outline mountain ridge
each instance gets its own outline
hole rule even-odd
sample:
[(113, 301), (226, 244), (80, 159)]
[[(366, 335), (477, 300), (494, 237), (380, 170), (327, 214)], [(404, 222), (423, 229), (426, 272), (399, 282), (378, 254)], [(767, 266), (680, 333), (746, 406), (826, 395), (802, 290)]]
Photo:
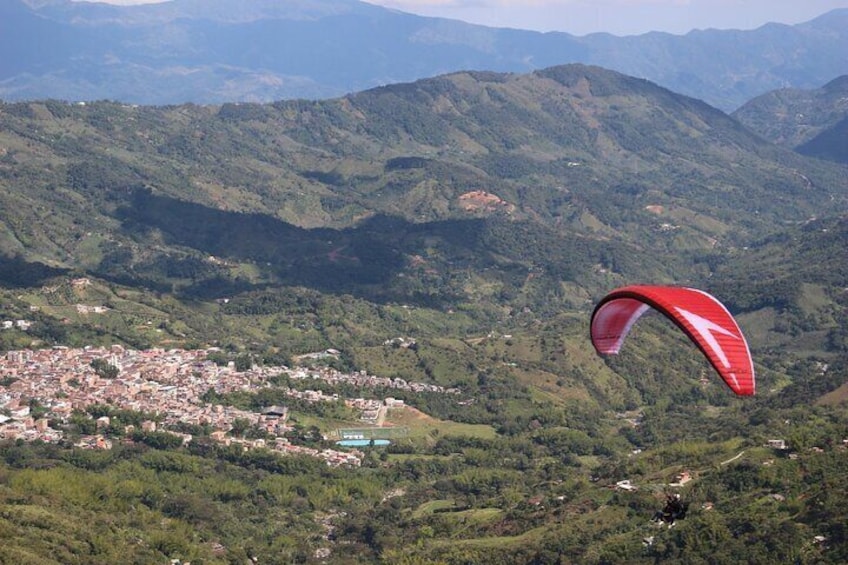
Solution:
[[(89, 101), (103, 99), (145, 104), (263, 102), (291, 98), (331, 98), (385, 84), (405, 82), (462, 70), (526, 72), (566, 63), (595, 64), (630, 75), (644, 77), (728, 111), (764, 92), (789, 85), (800, 88), (812, 88), (848, 71), (848, 59), (838, 54), (848, 52), (848, 9), (836, 10), (797, 26), (769, 25), (750, 31), (701, 30), (678, 36), (658, 32), (621, 38), (602, 33), (579, 37), (560, 32), (542, 33), (480, 26), (444, 19), (420, 17), (351, 0), (314, 3), (296, 3), (296, 10), (275, 3), (251, 4), (253, 10), (240, 10), (241, 3), (221, 0), (201, 17), (173, 18), (201, 5), (182, 0), (142, 6), (123, 7), (73, 3), (68, 0), (39, 4), (10, 0), (0, 25), (0, 50), (8, 55), (0, 66), (0, 97), (9, 101), (54, 98)], [(59, 40), (46, 59), (37, 37)], [(36, 33), (18, 33), (21, 29), (38, 29), (49, 24), (55, 27)], [(745, 59), (747, 67), (732, 62)]]
[[(0, 105), (0, 181), (3, 185), (0, 248), (60, 268), (84, 269), (120, 281), (148, 272), (145, 285), (201, 290), (210, 284), (220, 292), (270, 284), (305, 284), (299, 273), (325, 288), (374, 297), (374, 281), (396, 285), (388, 294), (400, 302), (438, 280), (448, 304), (469, 291), (456, 273), (473, 264), (473, 272), (498, 264), (490, 284), (511, 296), (539, 291), (524, 286), (528, 280), (546, 287), (582, 271), (588, 277), (578, 285), (590, 289), (603, 279), (693, 280), (704, 275), (692, 258), (730, 252), (774, 230), (844, 207), (848, 193), (843, 167), (804, 157), (763, 140), (715, 108), (652, 83), (596, 67), (568, 65), (522, 74), (466, 72), (374, 89), (333, 100), (202, 106), (142, 107), (106, 102), (81, 105), (50, 101)], [(462, 232), (500, 251), (480, 255), (480, 248), (460, 246)], [(357, 272), (362, 288), (339, 283), (346, 268)], [(233, 269), (205, 261), (210, 254), (241, 266)], [(521, 246), (523, 239), (540, 241), (538, 253)], [(238, 243), (241, 236), (257, 245), (253, 252)], [(265, 228), (279, 237), (265, 242), (260, 235)], [(571, 258), (558, 249), (583, 249)], [(226, 227), (232, 235), (222, 239), (215, 232)], [(253, 273), (238, 283), (236, 272)], [(428, 246), (427, 227), (435, 229)]]
[(810, 141), (848, 116), (848, 75), (842, 75), (817, 88), (808, 89), (783, 88), (762, 95), (751, 100), (735, 111), (732, 116), (770, 141), (791, 148), (796, 148)]

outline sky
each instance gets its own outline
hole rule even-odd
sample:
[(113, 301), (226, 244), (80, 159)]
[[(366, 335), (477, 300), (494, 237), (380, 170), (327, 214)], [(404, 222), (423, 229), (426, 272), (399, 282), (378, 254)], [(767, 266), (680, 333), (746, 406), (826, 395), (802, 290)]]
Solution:
[[(596, 32), (605, 32), (617, 35), (635, 35), (652, 31), (663, 31), (675, 34), (684, 34), (694, 29), (754, 29), (768, 22), (794, 24), (806, 22), (834, 8), (848, 8), (848, 0), (365, 0), (369, 3), (420, 15), (455, 19), (482, 25), (541, 31), (561, 31), (580, 36)], [(159, 2), (164, 0), (99, 0), (124, 5)]]

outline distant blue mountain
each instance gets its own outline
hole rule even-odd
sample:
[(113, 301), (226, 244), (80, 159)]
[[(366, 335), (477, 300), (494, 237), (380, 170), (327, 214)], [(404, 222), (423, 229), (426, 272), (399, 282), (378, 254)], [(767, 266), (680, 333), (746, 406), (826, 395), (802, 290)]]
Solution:
[(0, 4), (0, 99), (8, 101), (49, 98), (68, 100), (108, 99), (140, 104), (215, 103), (245, 101), (262, 102), (294, 98), (329, 98), (386, 84), (411, 81), (459, 70), (524, 72), (572, 62), (592, 64), (650, 80), (680, 93), (696, 97), (729, 112), (756, 96), (778, 88), (815, 88), (848, 71), (848, 9), (834, 10), (810, 22), (793, 26), (769, 24), (752, 31), (697, 30), (681, 36), (656, 32), (623, 38), (601, 33), (582, 36), (485, 27), (446, 19), (421, 17), (352, 0), (172, 0), (164, 3), (125, 7), (67, 0), (3, 0)]

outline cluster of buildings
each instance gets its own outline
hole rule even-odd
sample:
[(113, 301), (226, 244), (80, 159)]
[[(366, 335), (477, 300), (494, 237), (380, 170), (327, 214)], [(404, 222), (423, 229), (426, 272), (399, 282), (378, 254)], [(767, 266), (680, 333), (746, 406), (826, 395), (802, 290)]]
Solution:
[[(237, 371), (232, 363), (222, 367), (206, 358), (213, 350), (173, 350), (155, 349), (139, 351), (115, 345), (107, 348), (96, 347), (77, 348), (55, 347), (51, 349), (10, 351), (0, 359), (0, 439), (18, 439), (54, 442), (62, 439), (62, 431), (50, 428), (49, 421), (66, 422), (75, 410), (83, 410), (92, 405), (102, 405), (156, 415), (157, 422), (144, 423), (167, 431), (180, 423), (207, 426), (213, 429), (212, 438), (226, 444), (239, 443), (246, 449), (263, 447), (285, 453), (299, 453), (324, 459), (331, 465), (358, 465), (362, 453), (331, 450), (318, 450), (290, 444), (282, 435), (292, 428), (286, 424), (287, 414), (285, 407), (277, 407), (257, 413), (204, 402), (201, 398), (211, 390), (219, 394), (241, 391), (251, 392), (270, 385), (273, 378), (285, 373), (292, 379), (320, 379), (329, 382), (343, 382), (362, 387), (387, 387), (411, 390), (454, 391), (437, 386), (376, 377), (362, 372), (347, 374), (331, 369), (308, 369), (280, 366), (252, 368), (246, 371)], [(239, 439), (228, 433), (237, 419), (242, 419), (278, 438), (272, 442)], [(360, 409), (367, 420), (377, 422), (386, 405), (384, 401), (359, 398), (344, 400), (347, 405)], [(340, 401), (340, 396), (319, 391), (285, 388), (287, 396), (311, 402)], [(100, 364), (105, 361), (118, 369), (116, 378), (102, 377), (91, 363)], [(102, 437), (86, 438), (86, 445), (102, 447), (111, 445)], [(403, 406), (403, 402), (389, 398), (390, 407)], [(98, 422), (98, 427), (108, 427), (109, 422)]]
[(26, 331), (32, 326), (33, 322), (28, 320), (22, 319), (17, 320), (6, 320), (0, 321), (0, 330), (6, 330), (17, 329), (22, 331)]

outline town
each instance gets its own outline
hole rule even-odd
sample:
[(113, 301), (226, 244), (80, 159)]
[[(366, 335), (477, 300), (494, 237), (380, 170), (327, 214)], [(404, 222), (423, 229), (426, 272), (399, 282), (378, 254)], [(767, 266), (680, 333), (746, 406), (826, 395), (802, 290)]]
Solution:
[[(244, 371), (236, 370), (233, 362), (222, 366), (207, 358), (218, 349), (182, 350), (153, 349), (140, 351), (114, 345), (107, 348), (78, 348), (56, 347), (50, 349), (9, 351), (0, 361), (0, 439), (18, 439), (57, 442), (64, 438), (63, 431), (50, 427), (50, 421), (67, 422), (73, 412), (94, 405), (107, 405), (114, 408), (157, 415), (157, 421), (144, 421), (144, 431), (168, 431), (180, 424), (209, 426), (214, 430), (209, 437), (224, 444), (241, 443), (245, 449), (267, 448), (283, 454), (302, 454), (324, 459), (331, 466), (359, 466), (363, 453), (356, 450), (317, 449), (292, 444), (281, 435), (293, 428), (287, 423), (287, 408), (269, 407), (260, 413), (249, 412), (232, 407), (205, 403), (201, 397), (210, 390), (222, 394), (239, 391), (252, 392), (271, 385), (273, 377), (285, 375), (292, 379), (317, 379), (332, 383), (345, 383), (359, 387), (375, 387), (454, 394), (459, 391), (430, 384), (373, 376), (364, 372), (346, 373), (327, 367), (254, 366)], [(387, 409), (404, 407), (403, 401), (389, 397), (381, 400), (361, 398), (343, 399), (345, 404), (360, 411), (363, 423), (382, 426)], [(246, 420), (276, 438), (272, 443), (263, 439), (245, 440), (229, 433), (237, 419)], [(301, 390), (285, 387), (286, 396), (309, 402), (339, 402), (338, 394), (326, 394), (319, 390)], [(82, 439), (81, 447), (110, 448), (109, 439), (99, 435)], [(38, 418), (30, 412), (33, 399), (46, 412)], [(96, 367), (110, 367), (114, 374), (104, 375)], [(99, 427), (109, 427), (106, 417), (97, 423)], [(186, 443), (192, 439), (189, 434), (180, 434)]]

